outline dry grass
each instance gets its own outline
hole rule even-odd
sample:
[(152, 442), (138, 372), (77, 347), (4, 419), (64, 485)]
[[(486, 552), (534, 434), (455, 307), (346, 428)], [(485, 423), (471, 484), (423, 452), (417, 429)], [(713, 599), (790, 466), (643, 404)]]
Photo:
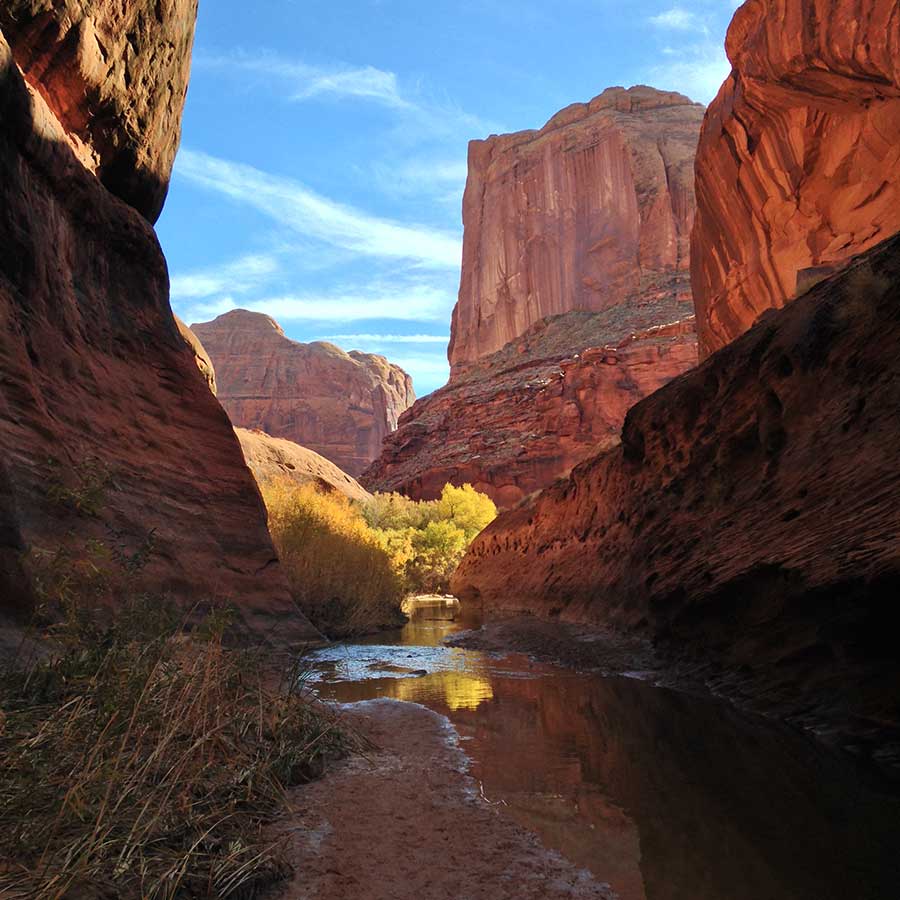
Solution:
[(27, 669), (9, 669), (0, 677), (0, 896), (5, 898), (120, 897), (249, 897), (289, 873), (280, 848), (264, 838), (263, 826), (286, 806), (286, 787), (308, 780), (321, 770), (324, 760), (347, 750), (350, 742), (326, 711), (301, 694), (298, 679), (290, 678), (284, 689), (265, 685), (258, 660), (222, 647), (223, 620), (213, 620), (186, 637), (179, 623), (148, 602), (136, 602), (123, 611), (112, 626), (103, 627), (81, 620), (56, 634), (59, 654)]

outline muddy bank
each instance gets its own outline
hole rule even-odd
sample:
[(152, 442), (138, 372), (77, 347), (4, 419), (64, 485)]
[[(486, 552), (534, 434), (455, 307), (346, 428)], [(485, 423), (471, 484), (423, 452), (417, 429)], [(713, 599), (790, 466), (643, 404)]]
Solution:
[(339, 764), (322, 780), (292, 792), (291, 801), (294, 813), (280, 828), (289, 843), (288, 855), (296, 874), (281, 896), (293, 900), (415, 900), (449, 898), (472, 900), (614, 900), (616, 894), (589, 874), (541, 845), (537, 837), (504, 816), (501, 808), (482, 795), (479, 784), (467, 773), (468, 761), (457, 742), (456, 732), (445, 718), (417, 704), (382, 700), (343, 706), (343, 718), (378, 747), (366, 757), (355, 757)]

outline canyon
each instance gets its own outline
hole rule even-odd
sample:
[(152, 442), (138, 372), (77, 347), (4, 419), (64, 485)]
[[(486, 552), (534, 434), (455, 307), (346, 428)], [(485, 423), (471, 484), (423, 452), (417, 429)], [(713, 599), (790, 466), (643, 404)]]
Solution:
[(167, 267), (151, 223), (161, 209), (177, 144), (188, 73), (196, 5), (192, 0), (164, 0), (158, 3), (7, 3), (0, 15), (0, 246), (0, 377), (0, 592), (3, 615), (28, 616), (64, 567), (103, 574), (107, 599), (128, 590), (168, 597), (188, 608), (230, 601), (236, 608), (235, 632), (288, 644), (318, 637), (293, 604), (267, 532), (265, 510), (230, 424), (182, 337), (169, 307)]
[(470, 483), (506, 508), (549, 484), (602, 447), (616, 442), (627, 408), (698, 362), (689, 279), (689, 238), (694, 216), (693, 160), (704, 108), (681, 95), (642, 86), (608, 89), (588, 103), (567, 106), (540, 129), (470, 142), (467, 183), (463, 204), (463, 259), (459, 298), (453, 313), (449, 351), (450, 384), (419, 401), (400, 418), (398, 430), (387, 437), (381, 455), (361, 479), (370, 490), (398, 491), (418, 499), (433, 499), (445, 483)]
[(524, 611), (639, 635), (653, 643), (677, 672), (754, 709), (800, 724), (894, 773), (900, 770), (900, 672), (889, 636), (898, 625), (893, 600), (900, 584), (897, 386), (898, 298), (900, 247), (896, 177), (900, 17), (895, 3), (882, 1), (750, 0), (736, 11), (726, 42), (733, 69), (705, 117), (696, 162), (697, 209), (691, 242), (691, 277), (702, 363), (635, 405), (626, 416), (621, 443), (582, 463), (566, 478), (498, 518), (475, 542), (454, 576), (452, 591), (493, 611)]
[(216, 373), (218, 399), (236, 426), (260, 430), (274, 437), (285, 438), (318, 453), (352, 476), (359, 475), (377, 455), (386, 436), (397, 427), (399, 415), (415, 401), (411, 377), (381, 356), (353, 351), (348, 353), (327, 342), (302, 343), (289, 339), (274, 320), (263, 314), (237, 308), (211, 321), (190, 326), (212, 360)]

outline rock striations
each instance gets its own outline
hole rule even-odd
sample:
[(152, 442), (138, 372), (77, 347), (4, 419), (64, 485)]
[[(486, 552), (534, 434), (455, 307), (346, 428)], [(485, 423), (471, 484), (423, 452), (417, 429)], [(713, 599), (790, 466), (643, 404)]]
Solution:
[[(105, 548), (110, 580), (136, 569), (137, 589), (170, 595), (190, 608), (207, 601), (234, 601), (242, 627), (290, 643), (316, 635), (293, 605), (269, 538), (262, 503), (228, 419), (210, 391), (169, 310), (167, 266), (149, 222), (161, 204), (176, 146), (196, 5), (189, 2), (14, 2), (0, 12), (0, 406), (0, 613), (29, 608), (38, 579), (46, 582), (47, 566), (79, 568), (101, 546)], [(115, 559), (144, 564), (116, 567)]]
[(900, 229), (900, 8), (895, 0), (749, 0), (736, 11), (725, 45), (734, 70), (708, 110), (697, 155), (697, 214), (692, 245), (693, 288), (702, 355), (715, 351), (746, 330), (764, 310), (785, 305), (808, 285)]
[(214, 363), (218, 387), (218, 398), (236, 426), (263, 431), (273, 436), (285, 438), (319, 453), (349, 474), (358, 476), (379, 453), (384, 438), (397, 427), (399, 415), (411, 405), (414, 399), (411, 377), (383, 357), (354, 351), (347, 353), (328, 342), (300, 343), (287, 338), (278, 324), (268, 316), (244, 310), (232, 310), (211, 322), (191, 325)]
[(573, 104), (555, 115), (541, 130), (492, 137), (470, 143), (468, 179), (463, 203), (464, 237), (461, 285), (448, 352), (454, 377), (473, 362), (500, 349), (542, 319), (574, 310), (596, 312), (649, 296), (690, 298), (688, 283), (690, 233), (694, 215), (693, 162), (704, 108), (683, 96), (643, 87), (609, 89), (587, 104)]
[(723, 671), (724, 689), (829, 732), (862, 751), (870, 743), (877, 758), (900, 766), (900, 674), (894, 641), (898, 620), (895, 601), (900, 587), (900, 473), (898, 466), (900, 387), (897, 352), (900, 341), (900, 238), (896, 236), (754, 328), (633, 408), (627, 417), (621, 446), (591, 459), (526, 505), (500, 516), (476, 541), (454, 577), (453, 593), (496, 609), (519, 609), (642, 630), (684, 659), (695, 655)]
[(663, 301), (642, 306), (615, 308), (602, 313), (571, 313), (540, 322), (507, 347), (469, 367), (445, 387), (418, 401), (400, 420), (399, 429), (386, 439), (382, 455), (362, 476), (369, 490), (398, 491), (417, 499), (435, 499), (445, 483), (470, 484), (493, 499), (501, 507), (510, 507), (527, 495), (546, 486), (600, 449), (617, 443), (626, 412), (633, 404), (697, 363), (697, 345), (692, 316), (687, 315), (683, 304)]
[(386, 441), (382, 456), (362, 476), (369, 489), (398, 490), (416, 498), (434, 498), (445, 483), (471, 483), (504, 507), (549, 484), (602, 447), (616, 441), (628, 407), (698, 362), (688, 278), (688, 241), (694, 212), (693, 157), (704, 108), (680, 95), (637, 87), (611, 88), (587, 104), (574, 104), (558, 114), (542, 129), (471, 142), (464, 208), (463, 267), (459, 300), (454, 312), (449, 353), (452, 366), (451, 383), (420, 401), (401, 419), (399, 430)]

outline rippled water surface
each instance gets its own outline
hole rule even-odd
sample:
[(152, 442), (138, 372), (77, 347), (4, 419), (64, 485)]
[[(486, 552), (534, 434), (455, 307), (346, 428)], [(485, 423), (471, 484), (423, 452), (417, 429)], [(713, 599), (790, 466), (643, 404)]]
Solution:
[(430, 601), (415, 604), (410, 623), (396, 635), (321, 650), (312, 661), (315, 688), (323, 697), (344, 702), (386, 697), (419, 702), (449, 717), (460, 734), (486, 798), (541, 836), (543, 841), (611, 884), (623, 900), (895, 900), (900, 897), (900, 797), (894, 789), (800, 734), (735, 711), (725, 704), (679, 693), (631, 678), (607, 678), (554, 668), (515, 654), (499, 657), (442, 645), (443, 638), (479, 623), (448, 602)]

